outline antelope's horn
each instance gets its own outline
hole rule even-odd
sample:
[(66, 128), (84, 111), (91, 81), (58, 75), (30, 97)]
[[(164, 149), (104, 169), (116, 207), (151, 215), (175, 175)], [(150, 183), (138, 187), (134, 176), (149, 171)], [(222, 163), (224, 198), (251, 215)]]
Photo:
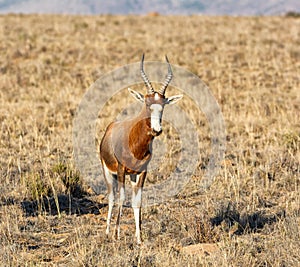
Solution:
[(147, 94), (154, 94), (155, 91), (154, 90), (151, 83), (150, 82), (144, 71), (143, 67), (144, 59), (144, 55), (143, 53), (141, 62), (140, 66), (140, 70), (142, 78), (147, 88)]
[(167, 88), (169, 84), (172, 79), (173, 75), (172, 71), (171, 64), (170, 64), (167, 56), (166, 57), (165, 55), (166, 61), (168, 64), (168, 73), (164, 82), (162, 86), (159, 90), (158, 92), (162, 95), (164, 95)]

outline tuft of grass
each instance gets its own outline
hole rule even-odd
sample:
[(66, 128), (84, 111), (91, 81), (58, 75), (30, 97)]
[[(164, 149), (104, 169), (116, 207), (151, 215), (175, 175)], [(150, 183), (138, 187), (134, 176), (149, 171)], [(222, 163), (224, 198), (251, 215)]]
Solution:
[(52, 171), (54, 176), (57, 176), (61, 180), (65, 187), (65, 193), (69, 194), (73, 196), (80, 196), (83, 194), (82, 185), (80, 178), (80, 173), (72, 166), (63, 161), (60, 161), (52, 167)]
[(48, 197), (51, 196), (52, 192), (51, 191), (51, 186), (45, 181), (44, 176), (40, 173), (36, 172), (38, 173), (31, 173), (26, 176), (25, 180), (27, 191), (28, 189), (29, 196), (31, 199), (39, 201), (43, 199), (44, 197)]
[(283, 134), (282, 139), (283, 139), (283, 143), (286, 148), (287, 149), (292, 151), (292, 153), (297, 153), (295, 152), (300, 151), (300, 133), (290, 132), (288, 133)]
[(43, 172), (34, 172), (27, 174), (24, 180), (25, 180), (25, 185), (28, 197), (34, 203), (36, 203), (37, 209), (39, 214), (42, 214), (43, 211), (45, 211), (45, 201), (46, 201), (52, 196), (53, 192), (51, 189), (51, 186), (47, 181)]

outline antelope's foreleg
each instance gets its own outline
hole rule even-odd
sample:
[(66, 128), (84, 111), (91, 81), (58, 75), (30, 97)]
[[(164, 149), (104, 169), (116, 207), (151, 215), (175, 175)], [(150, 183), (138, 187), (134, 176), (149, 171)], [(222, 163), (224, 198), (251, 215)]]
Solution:
[(141, 244), (142, 240), (141, 239), (141, 233), (140, 235), (141, 229), (141, 200), (142, 188), (133, 188), (132, 203), (132, 205), (134, 213), (135, 222), (136, 230), (136, 234), (135, 234), (137, 241), (138, 244)]

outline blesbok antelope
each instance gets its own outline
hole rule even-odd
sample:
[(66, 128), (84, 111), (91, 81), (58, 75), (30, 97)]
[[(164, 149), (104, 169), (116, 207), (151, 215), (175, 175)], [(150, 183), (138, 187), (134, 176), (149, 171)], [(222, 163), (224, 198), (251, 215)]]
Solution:
[(159, 90), (155, 91), (151, 83), (144, 72), (144, 56), (143, 54), (140, 65), (140, 70), (141, 76), (145, 84), (147, 91), (145, 95), (142, 94), (129, 88), (128, 89), (135, 99), (143, 103), (141, 111), (137, 117), (122, 121), (112, 122), (107, 128), (103, 138), (100, 144), (100, 159), (102, 164), (104, 176), (107, 184), (109, 205), (108, 212), (106, 233), (108, 236), (112, 215), (112, 211), (115, 199), (115, 193), (119, 192), (118, 212), (115, 233), (118, 239), (120, 235), (120, 217), (122, 213), (122, 206), (125, 199), (125, 175), (130, 175), (132, 187), (132, 205), (135, 221), (137, 243), (141, 244), (141, 213), (142, 191), (147, 171), (147, 166), (151, 160), (152, 142), (155, 137), (161, 134), (162, 130), (161, 124), (163, 111), (166, 104), (173, 104), (182, 98), (183, 94), (169, 97), (165, 97), (165, 92), (173, 76), (171, 66), (166, 55), (166, 61), (168, 65), (168, 73), (164, 82)]

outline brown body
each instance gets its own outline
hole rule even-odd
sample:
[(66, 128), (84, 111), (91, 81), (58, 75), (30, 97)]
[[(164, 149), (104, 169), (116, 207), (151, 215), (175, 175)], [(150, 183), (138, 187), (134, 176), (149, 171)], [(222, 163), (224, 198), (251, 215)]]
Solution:
[(100, 156), (110, 171), (117, 174), (118, 166), (119, 164), (123, 165), (126, 171), (126, 174), (137, 174), (145, 171), (151, 158), (152, 144), (153, 138), (161, 133), (155, 133), (151, 128), (151, 115), (149, 110), (147, 110), (147, 106), (156, 103), (164, 106), (164, 96), (160, 95), (155, 101), (154, 95), (146, 95), (145, 98), (146, 105), (144, 105), (139, 115), (135, 118), (128, 120), (112, 123), (108, 126), (100, 145)]
[(151, 147), (153, 136), (144, 134), (139, 134), (141, 130), (150, 128), (147, 121), (145, 119), (141, 121), (129, 120), (131, 121), (117, 122), (111, 123), (108, 127), (100, 145), (100, 155), (107, 167), (112, 173), (117, 173), (119, 164), (120, 165), (124, 166), (125, 174), (137, 174), (145, 170), (151, 158)]

